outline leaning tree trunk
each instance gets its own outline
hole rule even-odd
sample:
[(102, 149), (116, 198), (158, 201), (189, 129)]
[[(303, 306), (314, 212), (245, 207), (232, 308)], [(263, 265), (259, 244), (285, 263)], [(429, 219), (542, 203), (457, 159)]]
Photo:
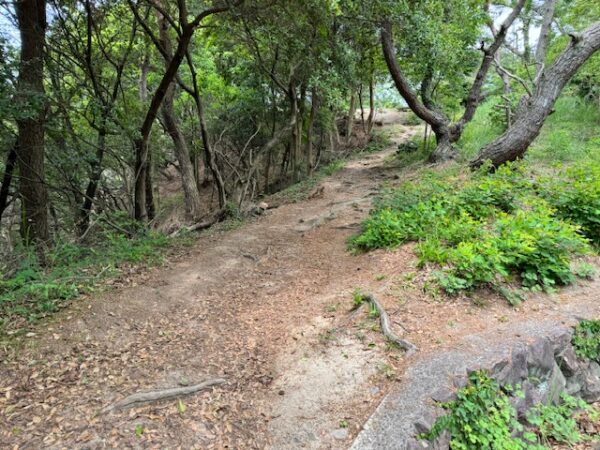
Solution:
[(178, 45), (173, 57), (169, 62), (167, 69), (161, 80), (148, 108), (144, 121), (140, 129), (140, 137), (136, 139), (134, 144), (136, 157), (135, 166), (134, 211), (134, 219), (144, 221), (148, 219), (147, 200), (147, 177), (150, 177), (148, 161), (148, 150), (149, 138), (153, 123), (163, 102), (169, 87), (174, 79), (181, 64), (185, 56), (190, 41), (193, 34), (194, 28), (190, 26), (185, 27), (179, 39)]
[(184, 194), (184, 200), (186, 212), (194, 221), (200, 218), (202, 210), (202, 202), (197, 187), (196, 181), (194, 175), (194, 169), (192, 165), (188, 148), (183, 135), (177, 123), (173, 108), (173, 97), (174, 85), (172, 85), (169, 93), (165, 98), (163, 106), (163, 119), (166, 131), (170, 136), (173, 142), (176, 156), (180, 167), (181, 181)]
[(314, 125), (318, 109), (318, 95), (315, 87), (312, 92), (311, 99), (311, 108), (308, 120), (307, 128), (306, 145), (306, 152), (307, 174), (310, 175), (313, 173), (314, 166), (313, 153), (313, 143)]
[[(481, 92), (490, 67), (498, 50), (504, 41), (508, 30), (525, 5), (526, 0), (518, 0), (515, 6), (509, 15), (504, 21), (495, 35), (492, 43), (485, 48), (482, 44), (483, 59), (467, 96), (464, 101), (465, 107), (462, 117), (457, 122), (451, 122), (449, 118), (434, 105), (427, 86), (422, 86), (420, 100), (414, 91), (396, 59), (396, 50), (393, 42), (392, 27), (390, 22), (386, 20), (382, 23), (381, 41), (384, 58), (391, 76), (397, 89), (408, 105), (415, 114), (430, 125), (436, 136), (437, 146), (428, 160), (435, 163), (442, 162), (455, 157), (456, 153), (453, 144), (458, 141), (466, 124), (471, 121), (482, 99)], [(423, 81), (428, 84), (432, 80), (427, 78)]]
[(48, 218), (48, 195), (44, 172), (44, 127), (45, 123), (44, 80), (44, 52), (46, 24), (46, 0), (22, 0), (14, 3), (21, 37), (21, 59), (18, 80), (18, 94), (17, 99), (24, 111), (30, 111), (27, 117), (17, 121), (18, 131), (18, 149), (17, 158), (19, 170), (20, 190), (22, 209), (21, 235), (26, 243), (34, 243), (40, 251), (49, 239)]
[(482, 149), (475, 159), (470, 162), (470, 167), (477, 168), (489, 160), (494, 167), (522, 157), (532, 142), (538, 135), (545, 120), (552, 111), (554, 105), (562, 90), (577, 71), (594, 53), (600, 49), (600, 22), (597, 22), (582, 33), (571, 35), (571, 42), (555, 61), (552, 65), (540, 73), (536, 90), (516, 119), (512, 127), (497, 139)]
[[(162, 111), (164, 125), (167, 132), (173, 141), (176, 157), (179, 162), (182, 186), (184, 193), (184, 200), (186, 212), (191, 219), (195, 221), (200, 218), (202, 208), (202, 204), (196, 181), (194, 174), (194, 168), (191, 162), (189, 150), (182, 132), (179, 127), (174, 111), (175, 82), (172, 82), (168, 89), (163, 102)], [(157, 19), (160, 40), (169, 58), (172, 59), (172, 46), (168, 34), (168, 29), (166, 21), (164, 17), (161, 13), (157, 13)], [(168, 68), (168, 60), (166, 64)]]

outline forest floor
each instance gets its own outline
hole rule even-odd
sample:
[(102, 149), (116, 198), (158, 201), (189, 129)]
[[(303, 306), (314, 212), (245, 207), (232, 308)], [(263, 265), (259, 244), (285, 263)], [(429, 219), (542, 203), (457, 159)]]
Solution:
[[(411, 244), (395, 250), (353, 255), (347, 249), (346, 240), (357, 231), (381, 185), (398, 183), (411, 168), (399, 168), (392, 157), (398, 144), (419, 129), (386, 124), (395, 145), (379, 153), (356, 156), (341, 170), (322, 181), (311, 197), (296, 203), (285, 203), (234, 229), (204, 233), (187, 253), (163, 266), (132, 277), (125, 286), (77, 302), (0, 350), (0, 447), (20, 449), (180, 448), (184, 449), (241, 448), (346, 448), (389, 389), (401, 382), (404, 369), (415, 358), (449, 348), (463, 336), (507, 326), (514, 321), (560, 315), (560, 309), (583, 299), (597, 301), (600, 282), (591, 282), (513, 307), (489, 294), (476, 299), (439, 299), (417, 269)], [(351, 314), (355, 289), (373, 292), (384, 302), (396, 331), (420, 347), (419, 355), (407, 358), (400, 350), (388, 346), (366, 308)], [(212, 377), (224, 377), (226, 384), (190, 396), (107, 413), (101, 410), (132, 393), (198, 383)]]

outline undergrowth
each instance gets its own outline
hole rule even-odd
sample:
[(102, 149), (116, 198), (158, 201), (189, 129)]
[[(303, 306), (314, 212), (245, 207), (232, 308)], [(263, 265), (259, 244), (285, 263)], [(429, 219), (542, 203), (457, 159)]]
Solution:
[(582, 320), (576, 327), (572, 339), (572, 343), (576, 353), (579, 358), (594, 360), (600, 362), (600, 320)]
[(447, 410), (447, 414), (438, 418), (431, 430), (425, 437), (433, 441), (445, 431), (451, 434), (450, 449), (455, 450), (519, 450), (523, 449), (538, 450), (547, 449), (552, 442), (572, 445), (592, 438), (580, 432), (577, 419), (585, 415), (596, 421), (598, 415), (591, 407), (580, 400), (563, 393), (559, 404), (553, 405), (539, 404), (527, 411), (525, 425), (518, 422), (516, 411), (510, 400), (509, 395), (523, 396), (522, 392), (509, 386), (501, 386), (484, 371), (477, 371), (470, 374), (468, 385), (458, 391), (456, 400), (440, 405)]
[(363, 224), (362, 233), (350, 240), (350, 247), (364, 251), (379, 248), (394, 248), (406, 242), (414, 242), (419, 265), (437, 267), (434, 277), (442, 288), (450, 294), (487, 286), (503, 294), (510, 302), (518, 302), (519, 295), (512, 295), (507, 286), (519, 285), (524, 290), (550, 289), (572, 283), (577, 276), (590, 277), (589, 265), (575, 265), (578, 256), (588, 254), (600, 245), (600, 165), (588, 163), (538, 174), (524, 163), (513, 163), (502, 167), (490, 175), (485, 168), (472, 174), (451, 169), (444, 171), (423, 171), (418, 183), (406, 182), (395, 189), (386, 191), (376, 200), (372, 214)]
[(0, 332), (4, 331), (9, 323), (15, 324), (35, 321), (56, 311), (80, 295), (94, 291), (104, 279), (118, 277), (127, 266), (143, 264), (149, 266), (162, 262), (166, 248), (186, 243), (186, 238), (181, 238), (175, 241), (162, 234), (153, 232), (137, 234), (130, 238), (114, 232), (105, 232), (94, 245), (86, 245), (70, 242), (57, 243), (46, 255), (46, 265), (40, 265), (34, 252), (25, 248), (17, 249), (19, 256), (19, 262), (0, 282)]

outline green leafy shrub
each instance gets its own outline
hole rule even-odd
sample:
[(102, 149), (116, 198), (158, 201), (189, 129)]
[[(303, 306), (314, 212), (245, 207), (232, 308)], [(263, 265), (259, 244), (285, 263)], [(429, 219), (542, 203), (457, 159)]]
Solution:
[(470, 373), (468, 385), (458, 391), (456, 400), (441, 405), (449, 414), (439, 417), (427, 437), (432, 440), (441, 435), (443, 431), (448, 431), (451, 436), (450, 448), (454, 450), (490, 450), (494, 449), (511, 450), (518, 450), (529, 448), (523, 440), (512, 436), (515, 430), (519, 431), (523, 429), (516, 419), (516, 412), (510, 403), (508, 395), (501, 388), (496, 381), (491, 378), (483, 371)]
[(504, 283), (517, 278), (525, 288), (550, 288), (571, 283), (577, 275), (582, 276), (586, 273), (572, 268), (573, 258), (589, 251), (589, 245), (580, 225), (562, 216), (542, 198), (537, 195), (538, 184), (521, 163), (502, 166), (493, 175), (481, 170), (466, 179), (460, 177), (433, 175), (426, 172), (421, 183), (405, 183), (395, 190), (385, 192), (375, 203), (375, 210), (364, 223), (362, 233), (350, 241), (351, 246), (358, 249), (393, 248), (406, 242), (415, 241), (419, 267), (434, 263), (442, 269), (435, 274), (439, 284), (449, 294), (486, 285), (498, 288)]
[(578, 357), (593, 360), (600, 361), (600, 320), (582, 320), (576, 327), (572, 339), (573, 346)]
[(387, 133), (373, 131), (371, 138), (367, 144), (358, 150), (361, 153), (373, 153), (381, 151), (391, 146), (392, 145), (392, 141)]
[(584, 437), (580, 431), (577, 422), (577, 418), (584, 414), (588, 414), (596, 421), (596, 414), (593, 408), (586, 404), (583, 400), (575, 398), (565, 393), (561, 393), (561, 403), (557, 405), (552, 405), (539, 404), (527, 412), (527, 421), (533, 427), (533, 431), (528, 432), (526, 435), (531, 442), (536, 442), (546, 445), (550, 445), (551, 440), (560, 443), (568, 444), (570, 446), (578, 443), (584, 440)]
[(495, 239), (485, 239), (473, 241), (461, 242), (455, 247), (449, 250), (449, 255), (448, 260), (450, 267), (445, 273), (438, 275), (438, 279), (441, 285), (448, 293), (453, 294), (460, 290), (474, 288), (486, 283), (493, 283), (496, 279), (505, 277), (509, 274), (504, 262), (504, 256), (498, 248)]
[(555, 208), (558, 216), (580, 226), (583, 234), (597, 246), (600, 246), (600, 165), (592, 164), (584, 164), (562, 170), (555, 176), (544, 179), (540, 189), (540, 196)]
[(449, 413), (437, 419), (431, 431), (425, 437), (432, 440), (441, 435), (445, 430), (451, 434), (450, 449), (455, 450), (544, 450), (553, 442), (566, 444), (570, 446), (583, 441), (589, 437), (579, 431), (577, 420), (586, 413), (592, 420), (597, 420), (597, 413), (582, 400), (574, 398), (565, 393), (561, 393), (561, 402), (556, 405), (537, 404), (526, 413), (526, 427), (517, 421), (515, 409), (510, 402), (509, 395), (523, 396), (522, 392), (507, 386), (501, 386), (485, 372), (481, 370), (470, 374), (468, 385), (458, 391), (456, 400), (440, 405)]
[(587, 250), (586, 242), (578, 233), (578, 228), (555, 218), (552, 211), (543, 205), (538, 205), (533, 211), (519, 210), (514, 214), (504, 216), (495, 223), (497, 235), (496, 241), (499, 250), (504, 255), (505, 265), (520, 275), (523, 285), (527, 287), (536, 286), (552, 287), (556, 284), (563, 285), (571, 283), (575, 277), (571, 270), (570, 264), (572, 255), (581, 254)]

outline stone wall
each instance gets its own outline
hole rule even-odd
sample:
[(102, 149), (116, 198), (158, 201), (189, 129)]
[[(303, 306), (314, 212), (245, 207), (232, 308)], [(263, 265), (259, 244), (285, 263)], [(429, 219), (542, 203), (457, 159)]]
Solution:
[[(520, 419), (524, 419), (527, 410), (539, 403), (557, 402), (562, 392), (581, 398), (590, 403), (600, 401), (600, 365), (594, 361), (581, 360), (576, 356), (571, 340), (573, 329), (563, 328), (548, 336), (544, 336), (525, 343), (516, 343), (501, 359), (488, 361), (483, 366), (475, 364), (467, 369), (464, 374), (456, 374), (451, 377), (451, 387), (442, 387), (431, 396), (433, 403), (454, 400), (456, 390), (466, 385), (469, 372), (484, 368), (502, 385), (509, 384), (513, 386), (520, 385), (524, 396), (510, 398)], [(444, 410), (432, 406), (414, 422), (414, 435), (428, 432), (433, 425), (437, 416), (444, 414)], [(413, 438), (407, 440), (404, 446), (405, 450), (424, 449), (445, 450), (449, 448), (449, 436), (442, 436), (433, 443)]]

